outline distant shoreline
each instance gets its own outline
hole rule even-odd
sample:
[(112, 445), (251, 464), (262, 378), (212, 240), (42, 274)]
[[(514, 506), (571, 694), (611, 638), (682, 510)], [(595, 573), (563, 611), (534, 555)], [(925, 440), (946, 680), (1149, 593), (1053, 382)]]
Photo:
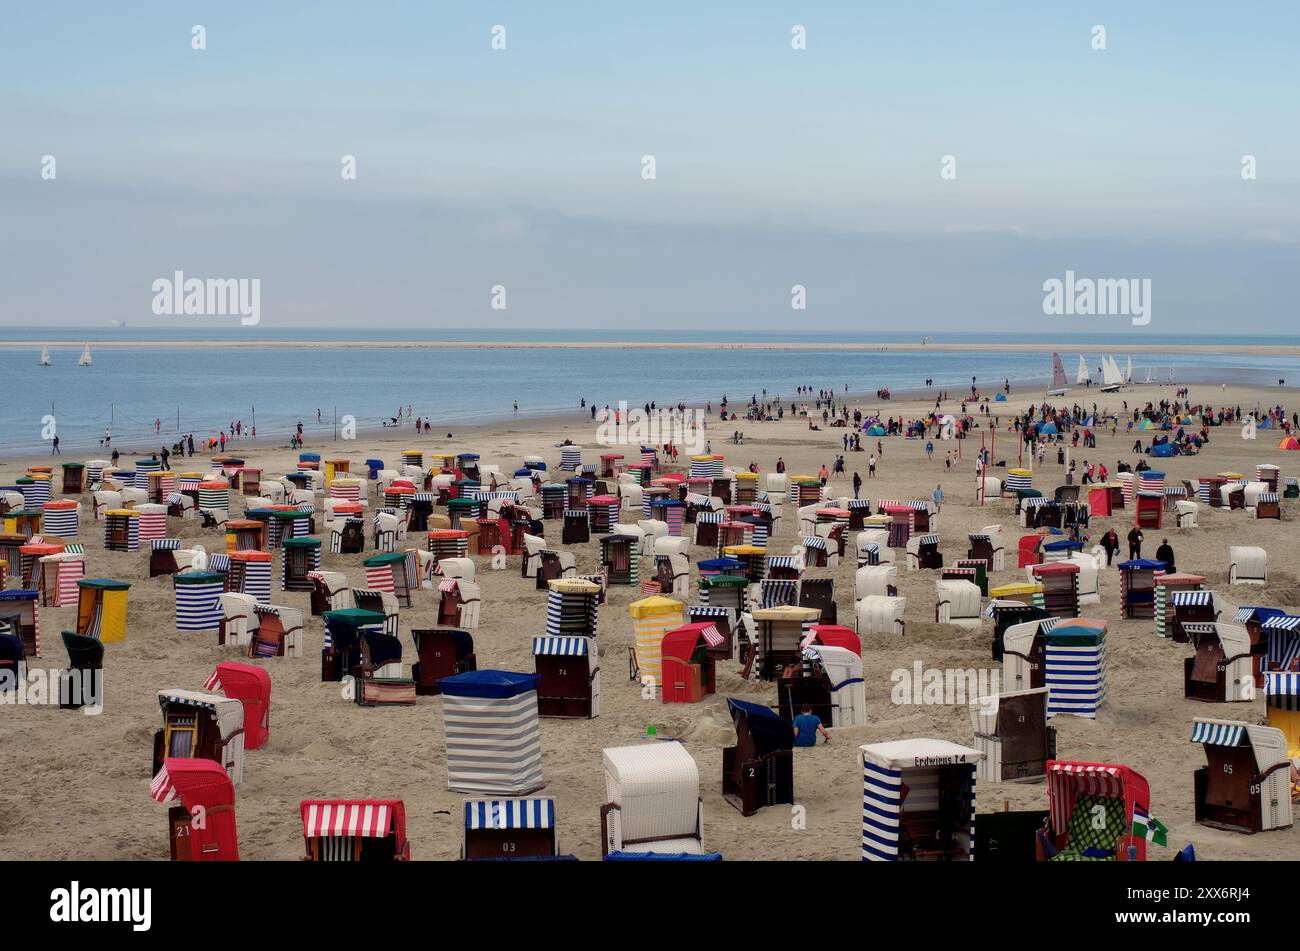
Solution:
[[(684, 350), (815, 351), (834, 350), (874, 352), (1042, 352), (1091, 350), (1100, 351), (1111, 350), (1129, 353), (1208, 353), (1246, 355), (1300, 356), (1300, 345), (1252, 344), (1099, 344), (1064, 341), (1057, 343), (976, 343), (822, 342), (586, 341), (478, 341), (282, 340), (88, 340), (95, 347), (110, 349), (399, 349), (616, 350)], [(63, 350), (80, 349), (82, 343), (51, 344), (37, 340), (24, 341), (0, 341), (2, 350), (53, 348)]]

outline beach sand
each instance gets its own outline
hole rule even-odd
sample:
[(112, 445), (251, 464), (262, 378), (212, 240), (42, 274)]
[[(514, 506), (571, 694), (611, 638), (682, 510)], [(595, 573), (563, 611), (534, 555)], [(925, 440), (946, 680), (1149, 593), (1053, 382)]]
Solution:
[[(795, 792), (807, 818), (801, 829), (784, 806), (745, 819), (720, 796), (722, 748), (735, 742), (725, 697), (775, 703), (774, 685), (741, 680), (737, 663), (720, 664), (716, 695), (695, 706), (647, 700), (627, 678), (628, 604), (641, 596), (635, 588), (614, 586), (600, 612), (601, 716), (589, 721), (541, 720), (545, 795), (555, 797), (560, 849), (584, 859), (600, 858), (599, 808), (605, 797), (601, 749), (640, 742), (648, 724), (683, 741), (700, 769), (705, 845), (731, 859), (859, 859), (862, 785), (856, 747), (867, 742), (931, 736), (973, 745), (966, 706), (894, 706), (890, 671), (914, 665), (991, 669), (989, 624), (973, 630), (934, 623), (934, 572), (899, 569), (901, 593), (909, 598), (906, 638), (863, 637), (868, 726), (834, 730), (831, 744), (795, 752)], [(106, 709), (98, 717), (46, 707), (0, 707), (0, 744), (8, 778), (0, 789), (0, 854), (8, 858), (166, 859), (167, 811), (148, 797), (153, 732), (161, 725), (155, 691), (164, 688), (200, 689), (218, 660), (242, 658), (210, 637), (175, 632), (171, 578), (148, 579), (148, 553), (106, 553), (86, 495), (81, 538), (87, 549), (87, 574), (131, 582), (126, 642), (106, 645)], [(309, 617), (302, 659), (262, 660), (273, 680), (269, 744), (247, 754), (245, 780), (235, 793), (241, 858), (294, 860), (304, 851), (297, 802), (308, 797), (403, 798), (414, 859), (456, 859), (462, 836), (462, 794), (448, 792), (440, 698), (422, 697), (414, 707), (362, 708), (342, 698), (339, 685), (318, 680), (322, 622)], [(1213, 706), (1182, 699), (1183, 660), (1191, 648), (1156, 638), (1152, 620), (1118, 620), (1118, 577), (1112, 569), (1101, 580), (1103, 602), (1083, 611), (1108, 622), (1107, 700), (1097, 720), (1055, 717), (1059, 758), (1124, 763), (1144, 773), (1151, 785), (1151, 811), (1169, 827), (1170, 850), (1151, 847), (1149, 858), (1165, 859), (1190, 840), (1201, 859), (1292, 858), (1300, 845), (1297, 829), (1246, 836), (1208, 829), (1193, 822), (1192, 773), (1205, 763), (1201, 747), (1187, 741), (1193, 715), (1262, 721), (1264, 701)], [(1294, 501), (1280, 523), (1203, 507), (1198, 530), (1147, 531), (1147, 556), (1168, 536), (1182, 570), (1204, 573), (1227, 618), (1241, 602), (1300, 607)], [(973, 462), (981, 441), (978, 430), (954, 470), (945, 471), (944, 455), (958, 444), (935, 440), (935, 459), (927, 462), (923, 441), (886, 438), (876, 480), (866, 480), (866, 452), (847, 455), (848, 469), (863, 474), (863, 498), (925, 498), (941, 482), (947, 497), (938, 524), (946, 561), (966, 556), (966, 533), (1000, 521), (1013, 545), (1020, 531), (1009, 500), (975, 500)], [(401, 448), (477, 452), (509, 473), (526, 453), (544, 455), (555, 474), (564, 437), (584, 447), (587, 462), (599, 454), (590, 417), (575, 413), (572, 419), (508, 422), (417, 437), (411, 428), (307, 447), (327, 457), (382, 458), (395, 468)], [(532, 671), (531, 637), (544, 631), (544, 594), (519, 575), (518, 558), (496, 572), (479, 558), (484, 607), (475, 640), (479, 667)], [(755, 460), (766, 474), (781, 455), (790, 474), (811, 474), (841, 451), (842, 430), (808, 431), (805, 420), (710, 425), (713, 449), (739, 470)], [(1200, 456), (1151, 461), (1173, 483), (1228, 469), (1250, 474), (1258, 462), (1278, 463), (1286, 476), (1300, 474), (1300, 455), (1278, 451), (1276, 430), (1249, 442), (1231, 425), (1213, 430), (1211, 445)], [(1227, 586), (1227, 551), (1230, 544), (1261, 544), (1271, 555), (1268, 587)], [(1045, 784), (980, 783), (979, 810), (1047, 808)], [(41, 609), (44, 655), (30, 666), (57, 669), (67, 663), (58, 632), (75, 628), (75, 607)], [(1279, 391), (1263, 388), (1192, 386), (1192, 402), (1252, 407), (1277, 401)], [(1113, 408), (1174, 396), (1171, 387), (1136, 387), (1116, 396), (1075, 388), (1063, 400)], [(298, 452), (282, 445), (227, 446), (272, 476), (293, 469)], [(434, 624), (433, 593), (420, 591), (401, 615), (401, 636), (408, 665), (413, 651), (408, 631)], [(1078, 462), (1129, 460), (1134, 435), (1098, 434), (1099, 449), (1073, 452)], [(1003, 418), (997, 456), (1014, 466), (1016, 440), (1004, 430), (1009, 415), (1042, 395), (1014, 393), (1009, 403), (993, 404)], [(852, 625), (853, 557), (835, 569), (839, 621)], [(198, 520), (171, 519), (170, 534), (222, 551), (223, 534), (201, 530)], [(849, 401), (910, 420), (933, 407), (932, 400)], [(362, 557), (326, 554), (322, 566), (363, 585)], [(1048, 494), (1065, 479), (1051, 452), (1034, 483)], [(797, 518), (787, 504), (773, 553), (797, 543)], [(279, 591), (277, 554), (272, 601), (308, 610), (308, 595)], [(575, 547), (580, 571), (595, 569), (600, 547), (594, 542)], [(6, 482), (49, 455), (4, 463)], [(1094, 519), (1094, 540), (1112, 523), (1125, 535), (1128, 520)], [(1023, 571), (1010, 567), (991, 578), (993, 585), (1023, 579)], [(206, 469), (207, 456), (197, 456), (174, 470)], [(831, 484), (833, 496), (853, 495), (848, 479)], [(559, 523), (546, 522), (547, 539), (558, 543)], [(744, 430), (744, 446), (729, 444), (732, 428)], [(695, 547), (693, 560), (712, 556)]]

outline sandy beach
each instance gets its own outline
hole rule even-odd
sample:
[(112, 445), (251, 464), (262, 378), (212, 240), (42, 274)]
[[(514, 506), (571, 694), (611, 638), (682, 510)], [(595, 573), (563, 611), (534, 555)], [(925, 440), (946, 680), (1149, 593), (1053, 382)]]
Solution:
[[(694, 706), (647, 700), (627, 678), (628, 606), (640, 590), (615, 585), (600, 612), (601, 715), (592, 721), (542, 719), (544, 791), (555, 798), (560, 849), (585, 860), (600, 858), (601, 749), (638, 742), (653, 724), (661, 737), (680, 737), (700, 768), (705, 846), (729, 859), (859, 859), (863, 786), (855, 749), (862, 743), (924, 736), (973, 743), (966, 706), (899, 706), (890, 701), (891, 671), (914, 665), (992, 669), (989, 625), (972, 630), (934, 623), (934, 573), (899, 567), (900, 593), (908, 598), (906, 638), (863, 637), (868, 726), (833, 730), (831, 744), (796, 751), (795, 795), (806, 811), (806, 828), (793, 829), (790, 810), (774, 806), (745, 819), (721, 797), (721, 750), (735, 741), (725, 697), (775, 704), (773, 684), (742, 680), (738, 663), (719, 665), (717, 694)], [(106, 552), (86, 494), (80, 541), (87, 547), (87, 575), (131, 582), (127, 640), (105, 647), (105, 711), (97, 717), (46, 706), (0, 706), (0, 744), (11, 780), (0, 789), (0, 854), (12, 859), (167, 859), (166, 810), (148, 797), (152, 734), (160, 725), (157, 689), (200, 689), (218, 660), (241, 659), (237, 650), (175, 631), (171, 578), (148, 579), (148, 552)], [(308, 797), (391, 797), (405, 800), (413, 859), (458, 858), (464, 796), (448, 791), (440, 697), (422, 697), (414, 707), (365, 708), (341, 698), (338, 684), (320, 682), (321, 620), (309, 617), (302, 659), (261, 660), (273, 679), (270, 743), (247, 755), (245, 780), (236, 793), (240, 853), (246, 859), (297, 859), (304, 849), (297, 802)], [(1108, 623), (1107, 702), (1096, 721), (1057, 716), (1058, 754), (1063, 759), (1124, 763), (1144, 773), (1151, 785), (1151, 811), (1169, 827), (1169, 850), (1152, 847), (1148, 858), (1162, 860), (1190, 841), (1201, 859), (1294, 858), (1300, 845), (1297, 829), (1248, 836), (1207, 829), (1193, 821), (1192, 773), (1205, 763), (1202, 748), (1188, 742), (1193, 715), (1263, 721), (1265, 701), (1211, 706), (1183, 699), (1183, 661), (1192, 648), (1156, 638), (1151, 620), (1119, 620), (1119, 581), (1113, 568), (1101, 578), (1102, 602), (1083, 611)], [(1293, 533), (1297, 503), (1287, 500), (1281, 522), (1202, 507), (1199, 529), (1147, 531), (1148, 557), (1166, 536), (1177, 553), (1179, 569), (1204, 574), (1227, 619), (1238, 604), (1257, 603), (1300, 609), (1300, 538)], [(867, 479), (866, 452), (846, 454), (849, 478), (831, 482), (831, 496), (852, 496), (852, 473), (863, 474), (862, 498), (927, 498), (938, 483), (946, 495), (938, 525), (946, 561), (966, 556), (967, 533), (1000, 522), (1012, 541), (1021, 534), (1010, 501), (975, 498), (974, 461), (984, 424), (949, 470), (943, 458), (960, 444), (935, 440), (934, 459), (926, 460), (924, 441), (885, 437), (876, 479)], [(401, 448), (474, 453), (510, 473), (525, 453), (543, 455), (555, 474), (562, 440), (571, 439), (591, 462), (600, 452), (588, 414), (515, 421), (416, 436), (412, 427), (361, 433), (355, 441), (308, 443), (306, 449), (352, 460), (354, 471), (372, 456), (396, 466)], [(544, 631), (545, 601), (513, 557), (501, 572), (478, 558), (484, 605), (475, 644), (479, 668), (532, 671), (531, 637)], [(842, 429), (815, 431), (787, 414), (785, 422), (710, 424), (711, 447), (738, 470), (754, 462), (767, 474), (782, 457), (789, 474), (814, 473), (841, 452)], [(1276, 430), (1243, 440), (1239, 426), (1223, 426), (1200, 455), (1150, 461), (1173, 483), (1228, 469), (1250, 474), (1258, 463), (1277, 463), (1286, 477), (1300, 474), (1300, 453), (1280, 452)], [(1233, 544), (1258, 544), (1270, 552), (1268, 586), (1227, 586), (1227, 550)], [(1262, 387), (1191, 385), (1191, 402), (1252, 407), (1285, 401), (1291, 392)], [(1077, 387), (1057, 401), (1119, 410), (1174, 396), (1171, 386), (1138, 386), (1110, 396)], [(979, 809), (1046, 809), (1045, 785), (981, 783)], [(62, 668), (67, 660), (57, 632), (75, 627), (75, 607), (41, 609), (44, 654), (31, 667)], [(226, 446), (271, 477), (294, 469), (298, 450), (266, 441)], [(1072, 451), (1077, 462), (1133, 463), (1133, 433), (1098, 432), (1098, 449)], [(933, 395), (885, 401), (851, 396), (847, 405), (912, 420), (934, 409)], [(1014, 390), (1009, 402), (992, 404), (1000, 420), (996, 456), (1015, 466), (1016, 438), (1005, 430), (1012, 413), (1043, 397)], [(405, 661), (412, 659), (410, 628), (434, 626), (434, 594), (423, 590), (400, 616)], [(168, 533), (217, 552), (225, 537), (193, 520), (171, 519)], [(854, 563), (850, 555), (834, 571), (840, 623), (852, 624)], [(362, 556), (326, 553), (321, 566), (363, 584)], [(797, 518), (787, 504), (772, 553), (798, 543)], [(1048, 494), (1066, 479), (1052, 452), (1034, 483)], [(50, 455), (4, 460), (0, 475), (10, 483), (29, 464), (51, 464)], [(272, 600), (308, 611), (308, 595), (280, 591), (278, 554)], [(1125, 535), (1132, 511), (1093, 520), (1093, 543), (1112, 524)], [(594, 541), (574, 547), (580, 571), (595, 569), (600, 551)], [(1212, 348), (1216, 353), (1300, 352), (1245, 345)], [(1024, 571), (1008, 566), (990, 584), (1023, 580)], [(206, 470), (207, 455), (197, 455), (172, 468)], [(502, 347), (501, 343), (440, 343), (409, 346)], [(546, 522), (547, 539), (558, 544), (559, 523)], [(791, 349), (802, 345), (728, 344), (763, 349)], [(744, 430), (744, 445), (730, 443), (732, 429)], [(958, 413), (960, 401), (949, 399), (942, 411)], [(569, 343), (563, 347), (643, 346)], [(712, 557), (696, 546), (692, 560)], [(64, 456), (83, 461), (101, 452)], [(280, 340), (253, 346), (296, 346)], [(349, 341), (345, 346), (395, 346)]]

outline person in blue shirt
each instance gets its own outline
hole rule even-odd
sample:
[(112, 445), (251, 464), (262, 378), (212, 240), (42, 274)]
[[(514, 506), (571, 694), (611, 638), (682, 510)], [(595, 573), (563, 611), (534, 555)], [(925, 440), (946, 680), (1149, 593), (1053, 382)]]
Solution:
[(803, 705), (801, 714), (794, 719), (793, 725), (795, 732), (794, 745), (805, 747), (815, 746), (818, 732), (829, 742), (830, 738), (819, 717), (813, 714), (811, 705)]

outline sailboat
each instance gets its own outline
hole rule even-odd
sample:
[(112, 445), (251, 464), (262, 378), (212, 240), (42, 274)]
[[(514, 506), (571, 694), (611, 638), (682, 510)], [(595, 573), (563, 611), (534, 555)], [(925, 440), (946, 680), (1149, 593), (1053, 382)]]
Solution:
[(92, 364), (91, 352), (88, 342), (84, 346), (83, 352), (78, 362), (78, 366), (91, 366)]
[(1066, 394), (1067, 390), (1067, 380), (1061, 359), (1058, 353), (1053, 352), (1053, 376), (1051, 388), (1046, 393), (1047, 396), (1062, 396)]
[(1102, 372), (1103, 376), (1101, 391), (1104, 393), (1109, 392), (1118, 392), (1124, 381), (1118, 366), (1113, 357), (1106, 354), (1103, 358)]
[(1076, 384), (1085, 385), (1090, 382), (1090, 374), (1083, 355), (1079, 355), (1078, 367), (1076, 377)]
[(1151, 367), (1148, 368), (1145, 379), (1141, 383), (1147, 384), (1151, 384), (1155, 382), (1153, 378), (1153, 372)]
[(1131, 355), (1129, 355), (1127, 359), (1127, 364), (1124, 379), (1125, 384), (1132, 382), (1132, 364)]
[(43, 347), (41, 353), (39, 364), (41, 366), (50, 366), (51, 362), (48, 347)]

